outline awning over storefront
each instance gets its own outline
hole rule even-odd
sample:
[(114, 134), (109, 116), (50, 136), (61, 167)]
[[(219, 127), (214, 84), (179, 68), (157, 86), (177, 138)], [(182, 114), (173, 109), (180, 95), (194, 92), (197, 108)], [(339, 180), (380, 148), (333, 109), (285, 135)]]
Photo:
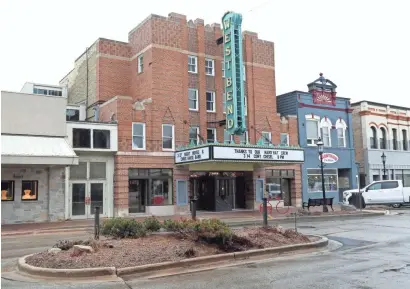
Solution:
[(251, 145), (244, 145), (212, 144), (205, 145), (199, 146), (192, 148), (187, 148), (175, 152), (175, 165), (188, 165), (194, 169), (207, 168), (213, 169), (218, 168), (224, 171), (224, 165), (230, 168), (235, 167), (242, 166), (244, 170), (251, 170), (256, 167), (260, 167), (271, 166), (277, 164), (287, 164), (304, 163), (304, 150), (298, 147), (274, 147)]
[(28, 136), (25, 135), (1, 135), (1, 164), (14, 164), (37, 165), (78, 165), (78, 158), (71, 146), (68, 143), (65, 138), (61, 137)]

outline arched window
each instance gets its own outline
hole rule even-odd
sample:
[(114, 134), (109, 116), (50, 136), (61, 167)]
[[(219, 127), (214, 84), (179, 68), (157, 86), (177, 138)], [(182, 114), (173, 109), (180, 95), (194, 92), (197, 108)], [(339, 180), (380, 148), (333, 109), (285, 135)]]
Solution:
[(331, 134), (330, 132), (332, 125), (331, 121), (327, 118), (322, 118), (321, 123), (320, 121), (321, 134), (322, 140), (324, 144), (324, 146), (328, 146), (327, 147), (331, 146)]
[(346, 122), (342, 119), (338, 119), (336, 122), (337, 137), (338, 143), (338, 147), (346, 147), (346, 131), (347, 127)]
[(370, 143), (370, 147), (373, 149), (377, 149), (377, 132), (375, 127), (373, 126), (371, 126), (371, 132)]
[(309, 115), (305, 115), (306, 138), (306, 144), (309, 146), (315, 146), (319, 137), (319, 127), (320, 117), (312, 114), (307, 114)]
[(387, 143), (387, 133), (385, 128), (383, 127), (380, 128), (381, 133), (380, 138), (380, 149), (386, 149)]

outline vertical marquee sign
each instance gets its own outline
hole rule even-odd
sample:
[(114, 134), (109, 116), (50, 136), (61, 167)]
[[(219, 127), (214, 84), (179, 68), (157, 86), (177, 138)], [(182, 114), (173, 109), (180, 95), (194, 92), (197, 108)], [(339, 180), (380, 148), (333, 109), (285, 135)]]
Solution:
[(226, 129), (229, 134), (242, 135), (246, 130), (244, 99), (243, 59), (242, 44), (242, 35), (241, 30), (242, 16), (239, 14), (231, 12), (226, 12), (222, 19), (223, 27), (223, 47), (224, 55), (225, 77), (226, 107)]

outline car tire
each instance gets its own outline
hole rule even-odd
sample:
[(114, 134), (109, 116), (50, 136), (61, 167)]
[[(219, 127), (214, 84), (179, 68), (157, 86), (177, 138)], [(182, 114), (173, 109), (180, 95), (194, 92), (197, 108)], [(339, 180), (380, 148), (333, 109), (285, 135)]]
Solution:
[(392, 204), (392, 207), (395, 208), (400, 208), (401, 206), (401, 204)]

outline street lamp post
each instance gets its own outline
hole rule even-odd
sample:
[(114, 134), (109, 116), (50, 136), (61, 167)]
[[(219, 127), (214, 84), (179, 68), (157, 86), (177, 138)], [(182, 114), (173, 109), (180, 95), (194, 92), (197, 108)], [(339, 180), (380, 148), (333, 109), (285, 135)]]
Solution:
[(321, 175), (322, 183), (323, 204), (323, 212), (328, 212), (328, 209), (326, 203), (325, 184), (324, 176), (324, 172), (323, 155), (323, 148), (324, 144), (320, 137), (317, 143), (319, 156), (320, 160)]
[(386, 180), (387, 179), (386, 170), (387, 172), (386, 167), (386, 154), (385, 156), (384, 151), (381, 156), (382, 161), (383, 165), (383, 180)]

